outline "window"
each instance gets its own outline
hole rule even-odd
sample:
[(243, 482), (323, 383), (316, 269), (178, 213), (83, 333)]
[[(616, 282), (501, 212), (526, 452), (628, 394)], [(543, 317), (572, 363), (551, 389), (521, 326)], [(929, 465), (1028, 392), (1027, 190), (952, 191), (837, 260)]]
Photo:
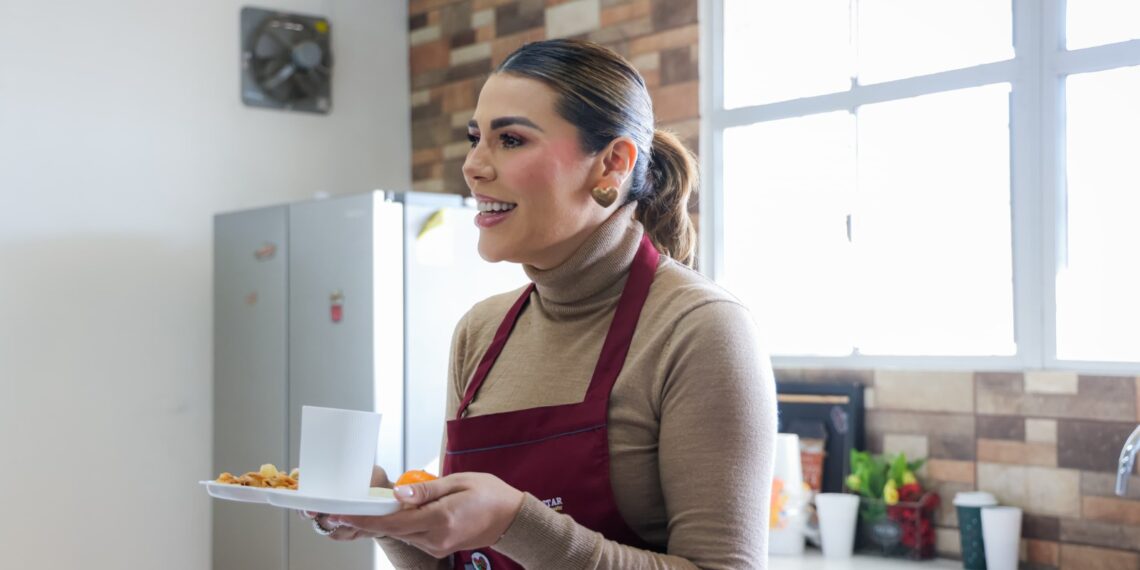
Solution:
[(1057, 273), (1057, 349), (1059, 358), (1081, 360), (1140, 360), (1140, 231), (1137, 220), (1140, 215), (1140, 66), (1071, 75), (1065, 80), (1067, 193), (1063, 257)]
[(1083, 0), (1069, 3), (984, 0), (824, 0), (808, 3), (773, 0), (721, 0), (706, 3), (702, 38), (708, 73), (703, 92), (705, 189), (702, 195), (702, 269), (749, 305), (766, 330), (777, 365), (1140, 369), (1140, 232), (1128, 223), (1140, 216), (1140, 86), (1140, 4), (1129, 0)]

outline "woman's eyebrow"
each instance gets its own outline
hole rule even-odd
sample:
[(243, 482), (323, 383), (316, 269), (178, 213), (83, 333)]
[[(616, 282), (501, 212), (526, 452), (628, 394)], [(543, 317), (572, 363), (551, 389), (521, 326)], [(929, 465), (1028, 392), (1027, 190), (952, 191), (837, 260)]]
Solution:
[[(490, 124), (491, 131), (514, 125), (519, 125), (529, 127), (543, 133), (543, 129), (525, 117), (517, 116), (510, 116), (493, 119)], [(468, 129), (478, 129), (478, 124), (474, 119), (468, 122)]]

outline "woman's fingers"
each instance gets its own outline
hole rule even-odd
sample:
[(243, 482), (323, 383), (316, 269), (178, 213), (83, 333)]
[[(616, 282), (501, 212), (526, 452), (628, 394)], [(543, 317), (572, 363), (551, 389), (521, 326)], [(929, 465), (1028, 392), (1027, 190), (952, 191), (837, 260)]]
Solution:
[(341, 525), (357, 529), (366, 535), (382, 535), (403, 541), (437, 558), (455, 551), (494, 544), (506, 532), (521, 507), (525, 495), (494, 476), (479, 474), (458, 474), (436, 480), (397, 487), (396, 494), (406, 508), (386, 516), (353, 516), (333, 515), (329, 517), (329, 525)]
[(392, 484), (389, 479), (384, 469), (379, 466), (374, 466), (372, 472), (370, 487), (378, 487), (391, 488)]
[(418, 506), (441, 499), (443, 497), (466, 489), (465, 479), (460, 475), (451, 475), (430, 481), (398, 486), (394, 490), (394, 495), (404, 506)]
[[(348, 541), (355, 540), (361, 532), (359, 530), (351, 527), (342, 526), (336, 528), (329, 536), (330, 539), (337, 541)], [(332, 526), (333, 523), (325, 522), (325, 525)]]
[(414, 514), (414, 511), (402, 511), (392, 515), (376, 517), (368, 516), (332, 516), (329, 524), (336, 524), (381, 535), (398, 537), (415, 532), (421, 532), (427, 527), (422, 516), (405, 516)]
[(389, 515), (381, 516), (364, 516), (330, 515), (330, 524), (337, 524), (351, 527), (366, 531), (371, 533), (399, 538), (425, 532), (439, 526), (444, 517), (443, 510), (433, 503), (420, 508), (405, 509)]
[(331, 523), (344, 525), (388, 536), (401, 537), (423, 532), (437, 526), (445, 515), (443, 508), (438, 505), (438, 501), (449, 495), (465, 490), (467, 487), (462, 476), (450, 476), (431, 481), (397, 487), (394, 494), (405, 507), (410, 507), (392, 514), (383, 516), (364, 516), (330, 515)]
[(360, 529), (345, 525), (338, 524), (325, 515), (320, 515), (313, 518), (314, 528), (321, 534), (332, 540), (341, 541), (351, 541), (371, 534)]

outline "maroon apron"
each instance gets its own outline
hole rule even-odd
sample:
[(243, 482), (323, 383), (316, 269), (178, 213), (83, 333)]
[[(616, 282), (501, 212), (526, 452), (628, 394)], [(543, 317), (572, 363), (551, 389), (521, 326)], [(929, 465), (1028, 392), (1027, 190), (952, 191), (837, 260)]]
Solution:
[[(544, 407), (465, 418), (464, 413), (487, 377), (535, 288), (532, 283), (510, 309), (473, 376), (455, 419), (447, 422), (447, 445), (443, 468), (444, 475), (459, 472), (481, 472), (494, 474), (515, 488), (532, 494), (555, 510), (571, 516), (576, 522), (617, 542), (649, 550), (660, 550), (645, 543), (627, 524), (618, 510), (611, 485), (607, 416), (610, 393), (624, 364), (638, 319), (655, 275), (659, 254), (647, 237), (643, 237), (621, 296), (584, 400), (580, 403)], [(453, 569), (495, 570), (521, 568), (519, 564), (490, 548), (454, 553)]]

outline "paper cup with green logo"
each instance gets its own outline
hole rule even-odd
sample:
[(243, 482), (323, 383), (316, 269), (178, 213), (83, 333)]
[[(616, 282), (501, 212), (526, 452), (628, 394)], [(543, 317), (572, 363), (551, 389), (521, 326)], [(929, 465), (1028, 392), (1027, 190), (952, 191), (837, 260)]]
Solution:
[(955, 495), (953, 503), (956, 508), (959, 525), (963, 565), (966, 570), (987, 570), (981, 519), (981, 509), (985, 507), (996, 506), (997, 502), (992, 494), (985, 492), (962, 492)]

